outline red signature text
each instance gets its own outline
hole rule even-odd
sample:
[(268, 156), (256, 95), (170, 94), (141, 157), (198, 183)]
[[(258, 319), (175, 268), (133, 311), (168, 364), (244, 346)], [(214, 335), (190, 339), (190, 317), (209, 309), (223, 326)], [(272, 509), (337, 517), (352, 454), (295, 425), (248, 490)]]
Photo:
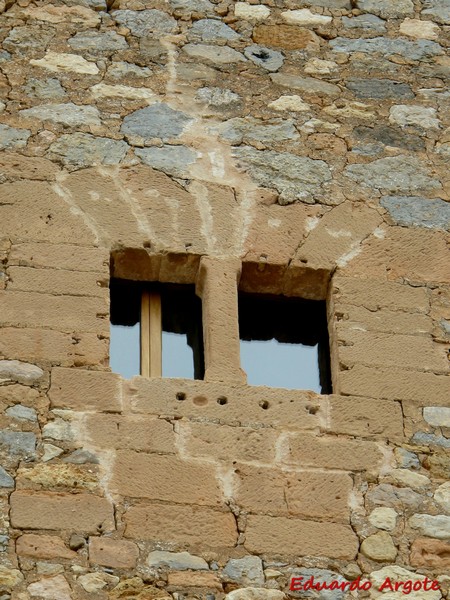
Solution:
[[(314, 575), (307, 578), (300, 576), (292, 576), (290, 584), (290, 592), (313, 590), (319, 591), (326, 590), (340, 590), (344, 591), (367, 590), (371, 589), (372, 583), (368, 580), (363, 580), (359, 577), (351, 582), (342, 580), (320, 581), (316, 581)], [(406, 595), (418, 591), (436, 591), (440, 589), (439, 582), (435, 580), (431, 580), (426, 576), (421, 580), (392, 581), (390, 577), (386, 577), (384, 581), (378, 586), (379, 591), (388, 591), (401, 592)]]

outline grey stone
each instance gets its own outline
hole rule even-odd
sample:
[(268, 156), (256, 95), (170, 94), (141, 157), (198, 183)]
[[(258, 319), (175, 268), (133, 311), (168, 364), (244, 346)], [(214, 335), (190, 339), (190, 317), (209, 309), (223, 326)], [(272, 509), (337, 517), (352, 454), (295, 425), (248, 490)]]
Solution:
[(184, 63), (179, 63), (176, 67), (176, 73), (178, 78), (182, 80), (189, 81), (209, 81), (211, 82), (217, 80), (218, 71), (212, 68), (202, 64)]
[(450, 428), (450, 407), (443, 407), (429, 406), (423, 408), (423, 417), (425, 421), (429, 424), (434, 427), (445, 427)]
[(301, 7), (308, 6), (317, 6), (334, 9), (346, 8), (349, 9), (351, 8), (351, 0), (302, 0), (300, 4)]
[(414, 15), (414, 5), (412, 0), (357, 0), (356, 4), (359, 9), (366, 12), (372, 13), (387, 19), (396, 18), (400, 18)]
[(74, 435), (70, 423), (58, 417), (53, 421), (48, 422), (42, 429), (42, 434), (44, 438), (48, 438), (61, 441), (73, 441)]
[(2, 43), (3, 48), (10, 51), (29, 58), (31, 54), (34, 55), (35, 51), (43, 51), (47, 46), (55, 33), (54, 29), (50, 27), (21, 26), (13, 28), (10, 32), (8, 36)]
[(239, 103), (241, 99), (238, 94), (228, 89), (224, 89), (216, 87), (206, 87), (198, 89), (195, 99), (205, 103), (209, 106), (216, 108), (224, 108), (234, 106)]
[(152, 33), (171, 33), (175, 31), (177, 27), (177, 23), (175, 19), (162, 11), (154, 9), (140, 10), (142, 11), (128, 10), (116, 10), (111, 13), (115, 21), (121, 25), (127, 27), (134, 36), (141, 37), (146, 36)]
[(6, 471), (1, 465), (0, 468), (0, 488), (10, 488), (14, 487), (14, 480)]
[(431, 447), (435, 446), (445, 448), (450, 448), (450, 439), (443, 436), (424, 432), (417, 432), (412, 436), (412, 441), (414, 444), (430, 446)]
[(6, 430), (0, 430), (0, 450), (5, 451), (10, 455), (16, 457), (25, 458), (34, 456), (36, 443), (36, 437), (34, 433), (28, 432), (18, 432)]
[(68, 103), (64, 104), (43, 104), (32, 108), (19, 111), (22, 116), (34, 118), (45, 121), (47, 120), (69, 126), (90, 125), (101, 125), (100, 116), (98, 109), (92, 106), (77, 105), (73, 103)]
[(409, 520), (409, 525), (413, 528), (419, 530), (421, 534), (430, 537), (440, 539), (446, 539), (450, 538), (450, 516), (442, 515), (433, 516), (426, 514), (414, 514)]
[(55, 78), (51, 78), (42, 80), (31, 78), (24, 87), (24, 91), (27, 96), (42, 99), (48, 99), (61, 98), (67, 95), (59, 80)]
[(26, 145), (27, 141), (31, 134), (31, 130), (20, 129), (14, 128), (4, 124), (0, 124), (0, 149), (6, 149), (8, 150), (22, 148)]
[(188, 32), (188, 39), (194, 41), (214, 42), (219, 41), (226, 41), (239, 39), (239, 35), (230, 27), (218, 20), (210, 19), (202, 19), (197, 21), (196, 21)]
[(394, 453), (397, 463), (400, 468), (406, 468), (419, 469), (421, 465), (417, 455), (416, 454), (405, 449), (400, 447), (394, 448)]
[(67, 463), (76, 464), (99, 464), (99, 459), (92, 453), (86, 450), (82, 449), (77, 449), (68, 456), (63, 459), (63, 462)]
[(400, 39), (391, 39), (383, 37), (379, 37), (366, 39), (361, 38), (357, 39), (341, 38), (339, 37), (330, 41), (331, 48), (336, 52), (350, 54), (357, 52), (374, 53), (379, 53), (385, 56), (400, 55), (406, 58), (414, 60), (422, 60), (434, 57), (443, 53), (443, 49), (438, 43), (427, 40), (422, 40), (412, 41)]
[(298, 139), (299, 135), (294, 125), (294, 120), (278, 121), (272, 124), (263, 124), (258, 120), (250, 118), (245, 119), (241, 118), (234, 118), (225, 122), (218, 127), (221, 137), (233, 145), (238, 145), (249, 140), (267, 143)]
[(259, 45), (253, 45), (245, 48), (244, 53), (247, 58), (259, 66), (270, 72), (276, 72), (283, 64), (284, 58), (282, 53)]
[[(292, 577), (303, 577), (303, 583), (304, 583), (313, 576), (315, 583), (329, 583), (331, 581), (336, 581), (340, 584), (346, 582), (346, 579), (338, 573), (327, 569), (307, 568), (303, 569), (295, 569), (292, 573)], [(312, 589), (291, 594), (294, 596), (300, 596), (303, 598), (308, 598), (320, 600), (342, 600), (346, 594), (341, 590), (324, 590), (318, 591)]]
[(424, 141), (421, 137), (410, 134), (406, 134), (401, 131), (399, 131), (395, 128), (384, 125), (380, 125), (378, 126), (370, 127), (364, 126), (356, 127), (353, 132), (354, 135), (357, 140), (378, 142), (386, 146), (405, 148), (411, 151), (425, 151), (425, 145)]
[(35, 409), (18, 404), (14, 405), (14, 406), (7, 408), (5, 412), (7, 416), (17, 419), (21, 420), (25, 420), (33, 422), (37, 422), (37, 413)]
[(9, 52), (5, 51), (0, 51), (0, 62), (5, 62), (11, 60), (11, 55)]
[(391, 507), (399, 511), (414, 512), (418, 510), (423, 501), (422, 495), (407, 487), (402, 488), (398, 488), (390, 484), (382, 483), (366, 493), (366, 500), (370, 506), (384, 506)]
[(254, 556), (247, 556), (240, 559), (230, 559), (223, 570), (223, 577), (225, 580), (238, 582), (241, 584), (251, 584), (260, 585), (264, 584), (264, 575), (261, 558)]
[(124, 77), (131, 76), (136, 77), (145, 78), (151, 75), (152, 71), (149, 67), (140, 67), (132, 63), (121, 61), (118, 62), (113, 62), (111, 66), (107, 69), (107, 75), (115, 79), (120, 79)]
[(175, 10), (187, 12), (196, 12), (200, 14), (204, 14), (209, 16), (215, 14), (215, 6), (208, 0), (169, 0), (171, 7)]
[(354, 92), (355, 95), (360, 98), (378, 98), (382, 99), (387, 98), (404, 98), (409, 99), (414, 98), (414, 94), (410, 86), (407, 84), (387, 79), (371, 79), (355, 78), (349, 80), (347, 84), (347, 88)]
[(68, 45), (75, 50), (87, 52), (90, 54), (97, 55), (111, 54), (118, 51), (123, 50), (128, 48), (128, 45), (124, 37), (119, 35), (113, 31), (103, 32), (103, 33), (96, 31), (83, 31), (85, 32), (80, 32), (68, 40)]
[(146, 563), (150, 567), (167, 567), (172, 570), (182, 571), (185, 570), (208, 570), (208, 563), (203, 558), (184, 552), (153, 551), (149, 553)]
[(0, 552), (4, 552), (8, 550), (9, 542), (9, 536), (5, 535), (0, 535)]
[(42, 377), (44, 373), (42, 369), (32, 364), (14, 360), (0, 360), (0, 379), (13, 381), (27, 385), (31, 385), (38, 381)]
[(450, 25), (450, 3), (446, 0), (422, 0), (423, 8), (421, 15), (433, 17), (431, 18), (438, 23), (445, 25)]
[(429, 199), (421, 197), (411, 196), (385, 196), (380, 199), (380, 204), (387, 209), (396, 224), (406, 226), (411, 226), (448, 230), (450, 227), (450, 203), (439, 199)]
[(440, 182), (432, 177), (427, 168), (423, 165), (421, 161), (413, 157), (401, 155), (401, 156), (382, 158), (367, 164), (354, 164), (346, 167), (345, 174), (354, 181), (372, 188), (380, 189), (382, 192), (401, 193), (416, 192), (420, 190), (431, 190), (442, 187)]
[(346, 17), (342, 17), (342, 23), (344, 28), (349, 29), (359, 28), (376, 32), (384, 32), (386, 28), (386, 24), (384, 20), (372, 14), (364, 14), (352, 18)]
[(214, 64), (229, 64), (239, 62), (245, 62), (247, 59), (239, 52), (226, 46), (221, 47), (202, 44), (186, 44), (183, 48), (183, 50), (187, 55), (195, 58), (204, 59)]
[(196, 152), (185, 146), (175, 146), (165, 145), (161, 147), (152, 147), (141, 149), (135, 149), (135, 154), (146, 164), (151, 167), (173, 176), (183, 178), (187, 178), (189, 175), (188, 167), (196, 161)]
[(82, 536), (78, 534), (72, 534), (69, 540), (69, 548), (72, 550), (77, 551), (82, 548), (86, 546), (86, 539)]
[(128, 144), (125, 141), (99, 137), (84, 133), (64, 134), (55, 142), (50, 146), (49, 151), (50, 157), (61, 160), (64, 164), (71, 165), (79, 168), (102, 164), (112, 165), (113, 164), (119, 164), (125, 157), (129, 148)]
[(107, 5), (106, 0), (62, 0), (65, 5), (70, 6), (82, 6), (96, 10), (101, 11), (107, 11)]
[(333, 84), (311, 77), (302, 77), (294, 75), (290, 75), (281, 73), (275, 73), (270, 75), (272, 82), (281, 86), (299, 90), (313, 95), (322, 94), (333, 96), (341, 95), (341, 91), (339, 87)]
[(285, 152), (266, 151), (259, 151), (247, 146), (234, 149), (233, 155), (237, 160), (238, 166), (247, 171), (250, 175), (259, 185), (277, 190), (280, 194), (279, 203), (286, 204), (299, 200), (309, 203), (314, 202), (314, 195), (320, 191), (321, 184), (331, 180), (331, 172), (328, 166), (324, 161), (311, 159), (307, 157), (293, 155)]
[(193, 120), (183, 112), (173, 109), (169, 105), (162, 103), (157, 103), (148, 107), (136, 111), (126, 116), (121, 129), (122, 133), (129, 135), (140, 136), (145, 139), (160, 138), (163, 140), (179, 137), (183, 132), (186, 126)]

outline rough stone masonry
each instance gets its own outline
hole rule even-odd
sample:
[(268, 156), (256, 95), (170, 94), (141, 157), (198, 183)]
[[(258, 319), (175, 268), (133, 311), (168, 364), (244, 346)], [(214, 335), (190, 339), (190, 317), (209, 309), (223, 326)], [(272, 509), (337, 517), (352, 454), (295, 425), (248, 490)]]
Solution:
[[(447, 0), (145, 0), (0, 0), (0, 406), (0, 600), (122, 600), (282, 600), (290, 596), (342, 600), (345, 591), (290, 592), (291, 577), (315, 577), (317, 582), (369, 580), (374, 586), (359, 595), (377, 600), (379, 581), (438, 580), (439, 590), (411, 592), (415, 600), (450, 598), (450, 413), (448, 365), (450, 334), (450, 179), (449, 4)], [(205, 310), (208, 367), (204, 381), (120, 377), (109, 368), (109, 280), (111, 276), (140, 280), (197, 284)], [(333, 394), (247, 386), (237, 350), (236, 286), (243, 290), (327, 300)]]

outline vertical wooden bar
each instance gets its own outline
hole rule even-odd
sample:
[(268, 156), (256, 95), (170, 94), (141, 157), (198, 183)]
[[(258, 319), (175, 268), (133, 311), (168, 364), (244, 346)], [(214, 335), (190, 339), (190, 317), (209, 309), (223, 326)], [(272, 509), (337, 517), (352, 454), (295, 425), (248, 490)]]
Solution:
[(162, 326), (161, 297), (159, 293), (143, 292), (141, 300), (141, 327), (140, 331), (141, 351), (141, 375), (145, 377), (161, 377), (162, 373)]

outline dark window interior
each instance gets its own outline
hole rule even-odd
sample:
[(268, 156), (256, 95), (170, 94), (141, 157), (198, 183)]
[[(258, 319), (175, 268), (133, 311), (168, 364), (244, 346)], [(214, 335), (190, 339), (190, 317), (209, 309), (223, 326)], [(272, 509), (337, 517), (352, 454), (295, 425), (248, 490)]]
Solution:
[(325, 302), (290, 297), (244, 293), (240, 292), (239, 297), (239, 324), (241, 344), (241, 367), (247, 372), (248, 384), (312, 390), (318, 393), (331, 393), (331, 386), (328, 333)]
[(204, 375), (204, 369), (201, 300), (195, 294), (195, 289), (193, 285), (149, 283), (136, 282), (118, 279), (112, 279), (110, 283), (111, 355), (111, 368), (127, 378), (140, 373), (139, 356), (139, 328), (141, 305), (141, 294), (145, 290), (161, 294), (163, 335), (162, 344), (162, 354), (163, 376), (202, 379)]

